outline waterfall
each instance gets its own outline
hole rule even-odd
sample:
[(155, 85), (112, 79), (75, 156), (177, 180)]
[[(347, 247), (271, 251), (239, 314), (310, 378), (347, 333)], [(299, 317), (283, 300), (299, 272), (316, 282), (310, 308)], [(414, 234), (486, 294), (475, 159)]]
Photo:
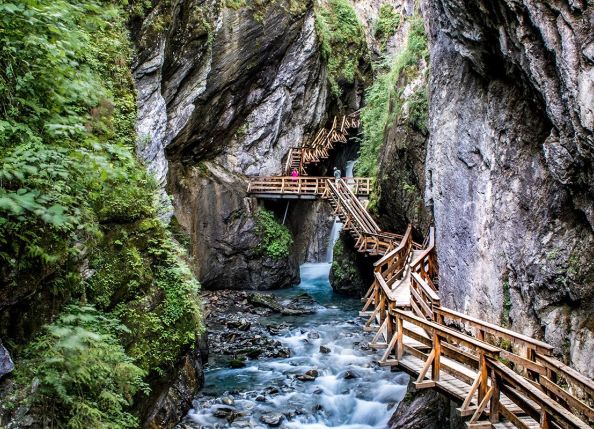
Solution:
[(326, 256), (326, 263), (332, 263), (333, 259), (333, 252), (334, 246), (339, 236), (343, 226), (338, 217), (334, 217), (333, 223), (330, 234), (329, 239)]
[(348, 160), (346, 164), (346, 172), (345, 177), (353, 177), (353, 170), (354, 164), (358, 161), (354, 160)]

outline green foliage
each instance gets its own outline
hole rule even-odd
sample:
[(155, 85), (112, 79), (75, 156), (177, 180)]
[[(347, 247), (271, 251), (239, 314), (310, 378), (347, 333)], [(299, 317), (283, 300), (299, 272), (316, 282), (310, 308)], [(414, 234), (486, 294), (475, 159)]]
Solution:
[(385, 50), (388, 39), (394, 35), (400, 24), (400, 14), (397, 13), (392, 5), (387, 2), (380, 7), (379, 16), (375, 26), (374, 36), (379, 43), (382, 50)]
[[(82, 248), (71, 244), (90, 240), (98, 234), (97, 220), (116, 219), (129, 210), (136, 216), (136, 200), (123, 204), (128, 197), (144, 201), (152, 195), (145, 189), (149, 179), (137, 164), (128, 146), (134, 142), (135, 100), (128, 65), (130, 52), (123, 23), (116, 19), (117, 9), (93, 2), (71, 1), (32, 1), (0, 4), (0, 65), (0, 242), (0, 258), (4, 279), (15, 288), (18, 281), (27, 281), (27, 273), (52, 273), (76, 258)], [(121, 183), (130, 183), (131, 187), (121, 187)]]
[(333, 252), (333, 256), (334, 256), (331, 269), (333, 278), (339, 283), (352, 282), (356, 281), (360, 276), (358, 271), (354, 264), (345, 256), (345, 251), (343, 241), (344, 240), (340, 239), (336, 241)]
[(428, 89), (426, 85), (419, 87), (408, 99), (408, 122), (409, 126), (416, 130), (417, 130), (426, 135), (428, 131), (428, 114), (429, 110)]
[(128, 330), (116, 319), (106, 317), (91, 307), (69, 306), (58, 320), (44, 328), (44, 332), (28, 345), (17, 367), (16, 378), (27, 386), (32, 378), (38, 381), (38, 388), (33, 388), (28, 399), (31, 406), (40, 408), (52, 427), (77, 429), (102, 428), (133, 428), (139, 425), (138, 419), (126, 411), (136, 391), (148, 389), (142, 380), (145, 372), (136, 366), (118, 342), (118, 335)]
[(290, 247), (293, 243), (293, 239), (290, 232), (287, 227), (279, 223), (272, 212), (262, 208), (259, 208), (255, 215), (256, 225), (256, 231), (260, 238), (260, 242), (258, 246), (258, 250), (271, 258), (278, 259), (288, 257)]
[[(151, 2), (72, 0), (27, 0), (0, 3), (0, 204), (0, 291), (45, 288), (55, 297), (56, 313), (62, 303), (72, 300), (91, 303), (101, 311), (71, 307), (17, 358), (17, 367), (24, 367), (18, 379), (22, 386), (30, 385), (34, 376), (41, 380), (39, 395), (32, 398), (57, 427), (135, 427), (139, 423), (125, 411), (135, 391), (144, 387), (140, 380), (147, 372), (167, 370), (201, 330), (196, 282), (171, 234), (158, 218), (156, 203), (156, 183), (134, 157), (136, 100), (129, 68), (130, 50), (122, 7), (152, 7)], [(82, 257), (89, 261), (88, 279), (80, 279)], [(127, 324), (124, 330), (115, 319)]]
[(367, 47), (364, 30), (349, 0), (328, 0), (326, 4), (316, 7), (316, 31), (320, 41), (321, 52), (328, 65), (328, 79), (333, 96), (340, 97), (341, 93), (340, 85), (344, 83), (353, 83), (357, 77), (361, 77), (359, 66), (367, 54)]
[(237, 10), (241, 8), (246, 6), (246, 0), (225, 0), (225, 6), (232, 9)]
[(503, 306), (501, 319), (502, 326), (506, 327), (510, 327), (510, 316), (512, 304), (511, 297), (510, 285), (508, 280), (504, 280), (502, 288), (503, 288), (502, 294), (503, 292)]
[(408, 121), (410, 125), (421, 131), (426, 130), (428, 102), (425, 88), (420, 89), (408, 101), (402, 98), (402, 89), (407, 78), (418, 72), (419, 61), (428, 59), (428, 43), (424, 30), (422, 18), (414, 15), (410, 19), (410, 30), (405, 48), (386, 64), (381, 67), (389, 69), (378, 76), (366, 93), (366, 105), (361, 111), (361, 117), (363, 136), (356, 170), (358, 175), (371, 176), (375, 177), (377, 173), (377, 163), (380, 148), (383, 142), (386, 129), (402, 115), (404, 102), (409, 102), (409, 112)]

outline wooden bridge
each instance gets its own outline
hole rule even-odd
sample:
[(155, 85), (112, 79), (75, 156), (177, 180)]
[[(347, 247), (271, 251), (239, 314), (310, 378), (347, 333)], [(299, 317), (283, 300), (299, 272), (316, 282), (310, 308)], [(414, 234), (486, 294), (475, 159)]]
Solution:
[[(251, 178), (247, 192), (261, 198), (322, 198), (330, 203), (346, 230), (354, 237), (357, 251), (382, 257), (374, 263), (374, 281), (361, 301), (365, 304), (359, 315), (366, 318), (364, 329), (374, 334), (370, 344), (372, 348), (385, 350), (379, 364), (400, 369), (412, 375), (418, 389), (434, 388), (458, 404), (457, 412), (467, 419), (468, 428), (518, 428), (523, 429), (592, 428), (594, 423), (594, 382), (553, 357), (553, 346), (543, 342), (442, 306), (439, 294), (438, 269), (433, 227), (429, 232), (425, 243), (419, 244), (412, 241), (412, 225), (401, 235), (382, 231), (367, 211), (360, 197), (370, 195), (370, 180), (363, 178), (334, 180), (322, 177), (301, 177), (296, 181), (289, 176)], [(344, 141), (347, 129), (359, 124), (355, 116), (349, 116), (349, 121), (335, 117), (332, 129), (319, 134), (315, 141)], [(323, 159), (328, 153), (312, 158), (300, 151), (300, 174), (306, 174), (305, 159)], [(285, 169), (295, 168), (290, 151)], [(326, 143), (314, 146), (324, 148)]]

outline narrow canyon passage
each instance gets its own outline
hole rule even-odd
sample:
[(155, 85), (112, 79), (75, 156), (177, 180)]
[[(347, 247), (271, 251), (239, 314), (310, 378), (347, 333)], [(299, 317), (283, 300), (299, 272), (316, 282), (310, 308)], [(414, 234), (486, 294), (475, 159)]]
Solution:
[(308, 263), (301, 266), (301, 283), (295, 287), (273, 293), (281, 303), (308, 293), (318, 304), (313, 314), (293, 315), (273, 315), (261, 318), (259, 324), (274, 327), (268, 331), (279, 332), (273, 337), (290, 350), (290, 358), (247, 360), (242, 368), (230, 368), (224, 356), (212, 354), (205, 375), (205, 386), (194, 402), (194, 407), (180, 426), (188, 428), (231, 428), (252, 427), (263, 428), (281, 425), (286, 428), (329, 428), (360, 429), (385, 428), (395, 408), (405, 395), (408, 375), (377, 366), (378, 354), (368, 349), (370, 334), (363, 332), (361, 319), (357, 317), (361, 304), (359, 299), (344, 297), (333, 293), (328, 278), (331, 263)]

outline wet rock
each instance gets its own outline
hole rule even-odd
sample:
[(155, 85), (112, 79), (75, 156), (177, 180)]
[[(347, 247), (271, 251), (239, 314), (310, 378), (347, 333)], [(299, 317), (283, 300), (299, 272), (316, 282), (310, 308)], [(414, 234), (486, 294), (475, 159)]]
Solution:
[(273, 386), (270, 386), (265, 389), (265, 391), (269, 394), (275, 394), (279, 393), (279, 389), (277, 387)]
[(359, 376), (356, 372), (348, 370), (346, 371), (345, 371), (342, 378), (346, 380), (359, 378)]
[(247, 331), (251, 328), (251, 323), (247, 320), (243, 318), (242, 319), (233, 321), (233, 320), (227, 322), (227, 327), (233, 329), (237, 329), (241, 331)]
[(312, 375), (303, 374), (301, 375), (299, 375), (295, 376), (296, 379), (303, 382), (308, 382), (315, 381), (316, 377), (310, 376)]
[(229, 421), (233, 421), (235, 418), (237, 414), (235, 409), (230, 407), (220, 407), (212, 411), (213, 416), (219, 418), (226, 419)]
[(315, 313), (320, 307), (312, 297), (308, 294), (301, 294), (287, 301), (283, 301), (283, 307), (280, 314), (286, 315), (290, 315), (311, 314)]
[(267, 331), (271, 334), (273, 335), (277, 335), (287, 330), (289, 326), (285, 323), (279, 323), (281, 324), (270, 325), (266, 326)]
[(319, 372), (315, 369), (310, 369), (304, 374), (315, 378), (317, 378), (319, 376)]
[(247, 299), (250, 304), (257, 306), (268, 308), (273, 310), (276, 312), (282, 312), (283, 308), (282, 306), (274, 296), (266, 294), (258, 293), (250, 293)]
[(13, 371), (14, 369), (14, 364), (8, 351), (3, 345), (0, 339), (0, 378), (5, 375)]
[(323, 393), (323, 390), (320, 388), (316, 388), (313, 392), (313, 394), (319, 395)]
[(309, 332), (307, 335), (308, 339), (318, 339), (320, 338), (320, 334), (318, 332), (312, 331), (314, 332)]
[(231, 397), (223, 397), (221, 400), (222, 403), (229, 406), (234, 405), (235, 402), (233, 398)]
[(245, 359), (237, 358), (233, 359), (231, 359), (228, 363), (229, 367), (232, 368), (242, 368), (246, 366)]
[(266, 402), (266, 397), (263, 395), (258, 395), (255, 399), (255, 401), (260, 402)]
[(329, 347), (322, 345), (321, 345), (319, 349), (320, 353), (326, 354), (331, 353), (331, 349)]
[(261, 416), (260, 417), (260, 421), (270, 426), (279, 426), (283, 419), (285, 418), (283, 414), (279, 413), (268, 413)]

